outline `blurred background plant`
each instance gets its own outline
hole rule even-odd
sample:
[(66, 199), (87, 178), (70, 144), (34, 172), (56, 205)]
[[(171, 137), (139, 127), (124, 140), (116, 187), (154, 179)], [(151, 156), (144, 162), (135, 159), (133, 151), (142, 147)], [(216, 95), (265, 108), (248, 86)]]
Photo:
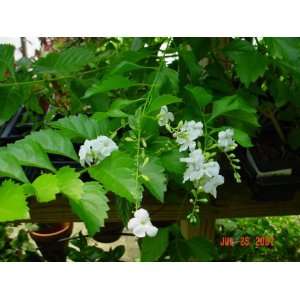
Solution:
[[(274, 217), (256, 218), (234, 219), (221, 219), (217, 221), (216, 252), (216, 256), (215, 260), (220, 261), (300, 261), (300, 220), (299, 216), (290, 216), (288, 217)], [(256, 238), (269, 238), (273, 239), (272, 246), (256, 246)], [(233, 247), (220, 245), (221, 237), (232, 237), (235, 242)], [(249, 246), (240, 246), (240, 240), (244, 237), (249, 237), (250, 241)]]

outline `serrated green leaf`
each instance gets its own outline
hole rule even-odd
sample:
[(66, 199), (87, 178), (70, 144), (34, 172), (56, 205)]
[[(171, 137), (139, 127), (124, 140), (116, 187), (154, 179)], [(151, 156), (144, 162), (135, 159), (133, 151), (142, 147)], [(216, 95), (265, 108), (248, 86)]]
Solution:
[(44, 174), (36, 178), (32, 184), (35, 190), (35, 194), (38, 202), (45, 203), (43, 202), (48, 202), (54, 200), (55, 200), (57, 192), (58, 194), (59, 192), (58, 181), (56, 175), (50, 174)]
[(68, 49), (67, 49), (60, 52), (56, 52), (50, 53), (45, 57), (40, 58), (35, 64), (36, 70), (40, 72), (54, 73), (65, 74), (79, 71), (86, 65), (92, 61), (94, 57), (93, 51), (87, 48), (81, 47), (73, 47)]
[(51, 129), (44, 129), (46, 130), (41, 130), (37, 132), (32, 132), (27, 138), (33, 140), (39, 144), (45, 151), (52, 154), (56, 154), (65, 156), (77, 161), (78, 159), (77, 155), (71, 142), (68, 138)]
[(161, 107), (165, 105), (168, 105), (173, 103), (177, 103), (182, 101), (182, 99), (172, 95), (162, 95), (152, 99), (152, 100), (147, 110), (148, 112), (152, 112), (160, 110)]
[(105, 120), (99, 121), (93, 119), (81, 114), (77, 116), (73, 116), (62, 118), (57, 121), (51, 123), (52, 127), (60, 130), (61, 134), (70, 138), (71, 139), (77, 139), (81, 140), (90, 139), (94, 139), (101, 135), (108, 135), (109, 131), (107, 123)]
[(85, 224), (87, 228), (89, 235), (92, 236), (99, 231), (100, 227), (103, 227), (105, 219), (108, 217), (107, 212), (109, 209), (108, 203), (107, 205), (108, 200), (100, 184), (96, 182), (86, 182), (83, 186), (83, 193), (80, 201), (74, 201), (70, 200), (70, 204), (73, 210), (80, 218)]
[(54, 172), (55, 170), (49, 159), (49, 158), (46, 153), (41, 147), (40, 145), (32, 140), (27, 139), (25, 140), (21, 140), (7, 146), (8, 151), (14, 156), (21, 165), (28, 166), (36, 167), (49, 170)]
[(61, 168), (56, 174), (58, 185), (60, 192), (66, 196), (74, 201), (78, 201), (82, 198), (83, 192), (83, 183), (79, 178), (79, 173), (76, 173), (75, 169), (71, 168), (68, 166)]
[(202, 87), (198, 86), (194, 86), (188, 85), (186, 88), (190, 94), (191, 94), (197, 105), (199, 109), (201, 109), (210, 103), (212, 103), (211, 102), (213, 98), (211, 94), (206, 90)]
[(125, 89), (130, 87), (136, 85), (136, 82), (125, 77), (119, 75), (115, 75), (104, 79), (100, 81), (100, 82), (93, 85), (87, 90), (84, 96), (84, 98), (88, 98), (96, 94), (108, 92), (114, 90), (121, 89)]
[(164, 202), (164, 194), (167, 189), (167, 181), (166, 177), (164, 173), (164, 168), (161, 163), (159, 159), (155, 157), (151, 157), (147, 163), (141, 166), (140, 170), (141, 178), (142, 183), (144, 184), (154, 197), (158, 199), (159, 201)]
[(116, 194), (127, 199), (129, 201), (133, 203), (140, 200), (142, 196), (142, 188), (140, 184), (136, 180), (136, 165), (134, 159), (124, 152), (118, 151), (114, 151), (111, 156), (107, 158), (98, 165), (89, 169), (89, 173), (91, 177), (103, 184), (106, 190), (111, 191)]
[(27, 206), (23, 189), (20, 185), (9, 180), (4, 182), (0, 187), (0, 221), (5, 222), (25, 219), (29, 219), (29, 210)]
[(5, 150), (1, 150), (0, 153), (0, 177), (10, 177), (18, 180), (22, 182), (28, 182), (28, 180), (22, 168), (16, 158)]
[(4, 80), (5, 78), (5, 72), (7, 71), (12, 72), (14, 61), (14, 52), (15, 48), (13, 45), (7, 44), (1, 44), (0, 47), (0, 81)]
[(169, 232), (168, 228), (164, 228), (160, 229), (155, 237), (146, 237), (142, 240), (141, 253), (141, 261), (146, 262), (153, 262), (159, 260), (159, 259), (164, 253), (168, 246), (169, 238)]
[(234, 138), (238, 144), (239, 144), (244, 147), (252, 147), (253, 145), (251, 141), (251, 139), (247, 133), (239, 129), (234, 128)]
[(254, 81), (259, 77), (263, 75), (267, 68), (268, 64), (268, 58), (260, 53), (248, 42), (240, 39), (237, 39), (232, 41), (230, 45), (226, 48), (225, 52), (227, 56), (233, 60), (236, 66), (236, 70), (237, 74), (242, 82), (248, 87), (250, 83)]

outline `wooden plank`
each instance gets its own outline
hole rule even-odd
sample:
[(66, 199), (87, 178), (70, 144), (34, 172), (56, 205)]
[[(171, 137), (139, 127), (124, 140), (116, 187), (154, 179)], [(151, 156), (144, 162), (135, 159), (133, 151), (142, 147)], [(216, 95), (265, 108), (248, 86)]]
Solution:
[[(252, 194), (249, 188), (246, 184), (226, 184), (219, 192), (218, 199), (210, 204), (200, 206), (200, 213), (202, 217), (209, 216), (213, 219), (217, 218), (250, 217), (274, 216), (293, 215), (300, 214), (300, 192), (297, 193), (293, 200), (271, 201), (257, 201), (253, 199)], [(49, 223), (67, 221), (79, 221), (78, 217), (73, 214), (66, 199), (61, 197), (55, 201), (49, 203), (41, 204), (33, 200), (30, 202), (31, 222), (45, 223)], [(184, 220), (190, 209), (190, 205), (184, 197), (180, 196), (182, 198), (162, 204), (155, 200), (147, 199), (142, 205), (150, 212), (152, 220), (157, 221), (177, 221)], [(116, 222), (120, 220), (116, 207), (113, 202), (110, 205), (109, 218), (109, 222)]]

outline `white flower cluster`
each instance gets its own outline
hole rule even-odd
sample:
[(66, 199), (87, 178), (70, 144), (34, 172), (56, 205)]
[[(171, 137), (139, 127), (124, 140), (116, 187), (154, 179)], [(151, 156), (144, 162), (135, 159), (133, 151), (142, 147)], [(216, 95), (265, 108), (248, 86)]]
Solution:
[(193, 182), (195, 186), (199, 187), (199, 186), (203, 188), (204, 192), (212, 195), (216, 198), (217, 194), (216, 190), (218, 186), (224, 183), (224, 177), (219, 174), (220, 168), (218, 162), (214, 161), (206, 161), (203, 154), (201, 149), (198, 149), (191, 152), (189, 156), (185, 158), (181, 158), (181, 161), (187, 163), (187, 168), (184, 174), (184, 178), (183, 182), (189, 181)]
[[(187, 181), (192, 181), (196, 189), (211, 195), (216, 198), (217, 194), (217, 187), (224, 183), (224, 177), (219, 174), (220, 168), (218, 162), (211, 159), (204, 159), (208, 156), (207, 153), (203, 154), (201, 149), (197, 149), (197, 145), (196, 140), (203, 135), (203, 123), (192, 120), (190, 121), (180, 122), (177, 128), (172, 131), (177, 143), (180, 145), (179, 150), (181, 152), (186, 150), (190, 151), (189, 156), (181, 159), (181, 161), (187, 163), (187, 168), (184, 174), (183, 183)], [(237, 145), (233, 140), (234, 132), (231, 128), (224, 131), (219, 131), (218, 136), (217, 147), (225, 152), (231, 151), (235, 149)], [(165, 126), (170, 128), (169, 121), (174, 121), (174, 115), (170, 112), (168, 110), (167, 106), (163, 106), (158, 116), (158, 121), (160, 126)]]
[(113, 151), (118, 150), (118, 146), (116, 145), (114, 141), (106, 136), (98, 136), (96, 139), (92, 140), (86, 140), (82, 146), (80, 148), (79, 152), (80, 162), (83, 167), (86, 165), (90, 166), (94, 164), (97, 164), (103, 160), (107, 157), (110, 156)]
[(191, 151), (195, 150), (196, 146), (196, 144), (195, 140), (203, 135), (203, 126), (202, 122), (196, 122), (194, 120), (190, 121), (186, 121), (180, 126), (179, 130), (175, 134), (174, 132), (174, 137), (176, 137), (176, 142), (180, 145), (179, 152), (184, 151), (188, 149)]
[(218, 134), (218, 146), (225, 152), (231, 151), (235, 149), (237, 145), (234, 141), (233, 139), (234, 133), (233, 129), (227, 129), (224, 131), (220, 131)]
[(149, 215), (148, 211), (142, 208), (140, 208), (134, 213), (134, 217), (130, 219), (127, 226), (130, 231), (136, 236), (140, 238), (147, 236), (152, 237), (156, 236), (157, 232), (158, 232), (158, 228), (152, 225)]

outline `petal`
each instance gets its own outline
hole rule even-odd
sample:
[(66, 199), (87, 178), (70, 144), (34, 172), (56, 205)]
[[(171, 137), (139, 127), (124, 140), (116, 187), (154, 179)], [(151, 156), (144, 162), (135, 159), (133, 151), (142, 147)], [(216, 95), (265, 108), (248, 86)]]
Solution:
[(158, 228), (152, 225), (150, 221), (150, 223), (144, 227), (146, 227), (146, 232), (149, 237), (155, 237), (157, 235), (158, 229)]
[(128, 229), (132, 231), (135, 227), (139, 226), (140, 224), (139, 220), (136, 218), (131, 218), (128, 223), (127, 228), (128, 226)]
[(138, 237), (141, 238), (146, 236), (146, 230), (145, 226), (140, 225), (136, 227), (133, 230), (133, 234)]
[(149, 213), (147, 212), (148, 211), (142, 208), (138, 209), (134, 214), (134, 216), (140, 220), (144, 220), (148, 218), (149, 218)]

